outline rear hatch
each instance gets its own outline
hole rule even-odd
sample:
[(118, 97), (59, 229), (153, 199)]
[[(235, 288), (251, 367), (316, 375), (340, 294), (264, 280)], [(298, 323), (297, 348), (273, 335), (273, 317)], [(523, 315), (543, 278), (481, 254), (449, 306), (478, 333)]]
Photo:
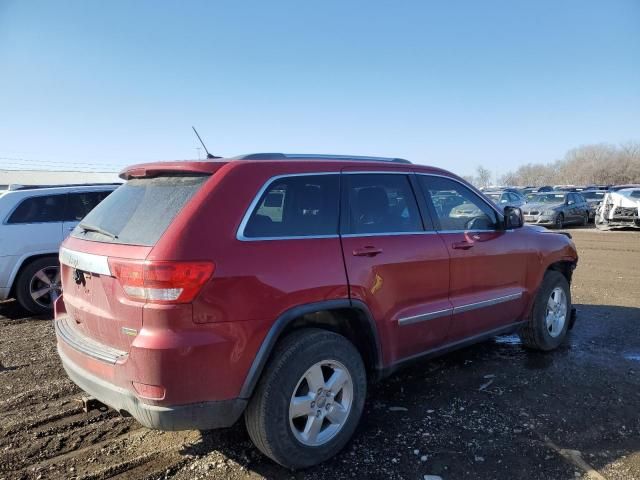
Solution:
[(222, 163), (209, 162), (209, 171), (185, 171), (183, 163), (179, 170), (166, 168), (161, 171), (141, 166), (129, 170), (121, 175), (127, 182), (112, 193), (83, 219), (63, 244), (60, 253), (64, 305), (68, 315), (67, 322), (71, 322), (77, 332), (103, 345), (127, 352), (133, 340), (142, 327), (144, 306), (149, 300), (158, 303), (185, 303), (189, 301), (189, 288), (207, 274), (207, 265), (175, 265), (176, 262), (145, 262), (146, 258), (171, 223)]

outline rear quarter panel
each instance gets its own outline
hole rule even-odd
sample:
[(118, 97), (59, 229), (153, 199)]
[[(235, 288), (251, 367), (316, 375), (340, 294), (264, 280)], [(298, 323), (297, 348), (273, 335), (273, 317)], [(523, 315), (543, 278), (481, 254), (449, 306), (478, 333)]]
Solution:
[[(242, 241), (236, 238), (239, 226), (244, 215), (258, 191), (271, 177), (288, 173), (327, 172), (331, 170), (316, 163), (307, 167), (298, 164), (292, 167), (286, 163), (265, 165), (249, 161), (230, 163), (221, 168), (205, 185), (178, 216), (148, 256), (148, 260), (206, 260), (215, 262), (215, 272), (193, 303), (193, 321), (206, 331), (214, 323), (218, 332), (224, 324), (230, 342), (234, 345), (228, 356), (229, 370), (224, 381), (228, 392), (239, 391), (257, 352), (271, 326), (282, 313), (296, 306), (326, 300), (348, 298), (348, 289), (339, 237), (318, 239)], [(212, 351), (209, 361), (219, 360)]]

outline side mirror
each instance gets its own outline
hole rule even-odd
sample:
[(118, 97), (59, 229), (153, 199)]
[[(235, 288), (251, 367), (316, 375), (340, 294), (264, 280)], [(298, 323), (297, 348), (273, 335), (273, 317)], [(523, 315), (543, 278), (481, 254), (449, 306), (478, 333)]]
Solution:
[(505, 229), (509, 229), (520, 228), (524, 225), (524, 220), (521, 208), (508, 206), (504, 208), (504, 215)]

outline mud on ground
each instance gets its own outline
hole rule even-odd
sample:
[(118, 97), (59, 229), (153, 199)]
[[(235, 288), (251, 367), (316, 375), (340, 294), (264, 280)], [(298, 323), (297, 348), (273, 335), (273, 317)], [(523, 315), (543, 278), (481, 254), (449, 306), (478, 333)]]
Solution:
[(561, 350), (548, 354), (525, 352), (515, 336), (502, 337), (431, 361), (418, 363), (371, 388), (363, 420), (352, 442), (335, 459), (308, 471), (292, 473), (270, 462), (252, 446), (242, 424), (227, 430), (208, 432), (161, 432), (149, 430), (112, 412), (83, 414), (77, 401), (81, 392), (67, 379), (57, 357), (51, 320), (27, 317), (12, 301), (0, 306), (0, 479), (207, 478), (253, 479), (262, 478), (396, 478), (419, 479), (428, 474), (448, 479), (570, 479), (575, 478), (640, 479), (640, 233), (573, 229), (573, 235), (581, 255), (573, 287), (573, 299), (578, 309), (578, 323)]

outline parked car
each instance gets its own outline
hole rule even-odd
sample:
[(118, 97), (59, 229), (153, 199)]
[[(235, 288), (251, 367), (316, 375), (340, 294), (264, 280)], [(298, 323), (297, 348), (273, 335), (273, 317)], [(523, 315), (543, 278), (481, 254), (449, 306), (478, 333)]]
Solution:
[(91, 209), (114, 190), (117, 185), (94, 184), (88, 185), (39, 186), (9, 185), (6, 190), (0, 191), (0, 283), (0, 300), (15, 297), (24, 308), (35, 314), (51, 312), (53, 308), (53, 303), (60, 293), (60, 279), (58, 257), (58, 250), (63, 239)]
[(511, 189), (504, 189), (506, 190), (487, 191), (483, 193), (499, 207), (503, 207), (508, 206), (520, 208), (527, 202), (523, 195)]
[[(573, 242), (566, 236), (537, 227), (523, 227), (519, 209), (499, 209), (468, 183), (447, 171), (389, 158), (255, 154), (217, 161), (156, 163), (133, 166), (121, 172), (126, 183), (93, 210), (63, 243), (61, 251), (63, 295), (56, 301), (55, 322), (59, 355), (69, 377), (93, 398), (88, 407), (101, 402), (149, 427), (167, 430), (231, 427), (243, 414), (251, 439), (264, 454), (288, 468), (303, 468), (322, 462), (337, 453), (352, 436), (362, 414), (368, 382), (382, 378), (408, 362), (429, 357), (503, 333), (518, 332), (527, 347), (549, 351), (559, 346), (573, 322), (570, 283), (578, 257)], [(480, 212), (467, 216), (451, 216), (452, 206), (471, 202)]]
[(597, 212), (595, 222), (596, 227), (602, 230), (607, 230), (614, 227), (629, 227), (640, 228), (640, 187), (636, 188), (628, 188), (607, 192)]
[(551, 226), (559, 229), (568, 224), (588, 225), (590, 217), (590, 208), (587, 202), (580, 193), (570, 192), (555, 191), (551, 192), (538, 193), (531, 197), (528, 196), (528, 202), (523, 209), (523, 213), (525, 222), (540, 225)]
[(598, 189), (591, 190), (586, 190), (579, 192), (582, 196), (587, 202), (589, 206), (589, 210), (590, 220), (594, 219), (597, 211), (604, 198), (606, 194), (606, 191)]
[(624, 184), (620, 185), (614, 185), (609, 187), (608, 190), (611, 191), (618, 191), (623, 189), (634, 188), (640, 188), (640, 184)]
[[(508, 206), (517, 208), (521, 208), (526, 202), (525, 198), (518, 193), (508, 190), (503, 190), (501, 191), (483, 191), (484, 195), (492, 201), (497, 206), (501, 208)], [(476, 205), (468, 201), (464, 201), (463, 203), (459, 204), (452, 209), (450, 215), (453, 217), (459, 218), (480, 215), (481, 211)]]

